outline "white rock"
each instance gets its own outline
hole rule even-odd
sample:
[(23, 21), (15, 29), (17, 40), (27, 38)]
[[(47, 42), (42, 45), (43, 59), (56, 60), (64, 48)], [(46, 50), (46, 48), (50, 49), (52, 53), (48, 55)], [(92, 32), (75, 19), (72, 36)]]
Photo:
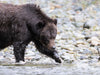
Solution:
[(91, 50), (93, 54), (98, 54), (97, 48), (96, 50), (94, 47), (90, 47), (89, 50)]
[(74, 33), (77, 40), (80, 39), (84, 39), (85, 36), (80, 33)]
[(22, 64), (25, 64), (27, 62), (21, 61), (19, 62), (14, 63), (16, 64), (20, 64), (18, 65)]
[(79, 44), (83, 44), (84, 46), (85, 42), (81, 40), (77, 40), (79, 41), (76, 41), (77, 46)]
[(91, 44), (96, 46), (100, 44), (100, 42), (99, 38), (94, 36), (93, 38), (92, 36), (90, 40)]
[(63, 60), (69, 62), (67, 63), (72, 63), (75, 59), (73, 54), (65, 53), (62, 55), (61, 56), (61, 57)]
[(72, 45), (62, 45), (61, 48), (64, 49), (72, 51), (74, 50), (74, 46)]
[(61, 38), (61, 36), (57, 35), (56, 38), (58, 40), (62, 39)]
[(84, 22), (85, 18), (84, 20), (84, 15), (82, 14), (78, 15), (75, 16), (75, 21), (78, 22)]
[(94, 19), (89, 19), (87, 20), (85, 25), (88, 26), (93, 27), (97, 25), (97, 21)]

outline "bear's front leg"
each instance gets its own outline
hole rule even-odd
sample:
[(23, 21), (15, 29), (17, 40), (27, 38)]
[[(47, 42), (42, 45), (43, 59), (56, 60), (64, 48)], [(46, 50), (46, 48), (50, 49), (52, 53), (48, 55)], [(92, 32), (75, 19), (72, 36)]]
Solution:
[(14, 53), (16, 61), (17, 62), (24, 61), (24, 56), (25, 52), (26, 44), (22, 44), (21, 42), (16, 42), (13, 44), (14, 48)]
[(51, 49), (51, 50), (42, 45), (40, 42), (35, 40), (35, 44), (37, 48), (39, 51), (40, 52), (54, 59), (56, 62), (61, 63), (61, 61), (57, 52), (55, 49)]

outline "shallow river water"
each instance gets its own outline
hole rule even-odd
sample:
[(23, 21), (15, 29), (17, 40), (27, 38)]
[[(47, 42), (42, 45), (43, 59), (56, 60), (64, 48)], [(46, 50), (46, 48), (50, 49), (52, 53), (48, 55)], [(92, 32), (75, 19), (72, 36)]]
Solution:
[(42, 64), (37, 64), (27, 63), (23, 65), (13, 64), (9, 64), (1, 63), (0, 66), (0, 75), (100, 75), (100, 66), (95, 66), (98, 65), (100, 65), (99, 63), (96, 63), (95, 65), (91, 64), (93, 65), (85, 63), (81, 63), (75, 62), (77, 63), (69, 64), (64, 64), (66, 63), (60, 64), (52, 64), (48, 63)]

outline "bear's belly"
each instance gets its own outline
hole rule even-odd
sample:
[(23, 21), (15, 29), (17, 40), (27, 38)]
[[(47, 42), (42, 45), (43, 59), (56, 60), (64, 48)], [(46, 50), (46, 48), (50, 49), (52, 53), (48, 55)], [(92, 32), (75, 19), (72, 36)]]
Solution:
[(6, 33), (0, 33), (0, 49), (2, 49), (12, 44), (12, 39), (10, 33), (9, 35)]
[(0, 50), (5, 48), (6, 47), (10, 46), (11, 44), (12, 46), (12, 42), (1, 42), (0, 40)]

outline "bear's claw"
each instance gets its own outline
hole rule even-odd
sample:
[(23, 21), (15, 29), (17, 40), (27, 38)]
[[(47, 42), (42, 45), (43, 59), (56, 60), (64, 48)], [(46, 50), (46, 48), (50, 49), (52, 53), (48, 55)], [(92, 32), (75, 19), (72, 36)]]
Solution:
[(59, 63), (61, 63), (61, 59), (57, 58), (54, 60)]
[(54, 52), (54, 57), (53, 58), (56, 62), (61, 63), (61, 59), (59, 57), (58, 53)]

